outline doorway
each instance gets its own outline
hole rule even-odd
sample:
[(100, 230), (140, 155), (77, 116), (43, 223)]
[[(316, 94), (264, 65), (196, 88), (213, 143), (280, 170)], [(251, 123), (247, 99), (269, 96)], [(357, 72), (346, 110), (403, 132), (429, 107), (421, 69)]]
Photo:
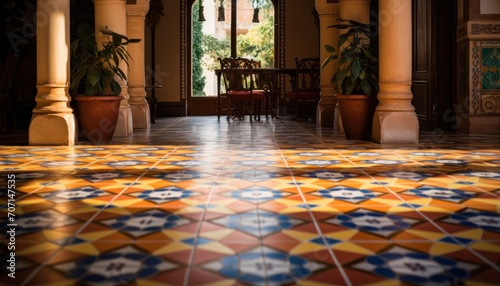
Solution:
[(261, 67), (275, 67), (275, 55), (276, 29), (275, 18), (276, 13), (273, 0), (221, 0), (211, 1), (195, 0), (192, 6), (192, 29), (191, 46), (192, 50), (191, 91), (188, 95), (188, 115), (216, 115), (217, 83), (214, 70), (220, 67), (218, 58), (231, 57), (241, 57), (252, 58), (261, 62)]
[(455, 124), (453, 107), (456, 82), (455, 78), (456, 64), (456, 26), (457, 4), (456, 0), (414, 0), (412, 4), (413, 55), (412, 74), (412, 88), (413, 98), (412, 102), (419, 120), (420, 130), (433, 131), (452, 131)]

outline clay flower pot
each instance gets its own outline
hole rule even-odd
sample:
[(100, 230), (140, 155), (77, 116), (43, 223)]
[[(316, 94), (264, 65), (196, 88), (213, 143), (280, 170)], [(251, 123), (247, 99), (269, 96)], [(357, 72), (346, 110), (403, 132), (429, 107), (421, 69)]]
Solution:
[(78, 107), (80, 123), (82, 127), (83, 135), (94, 144), (105, 143), (111, 141), (116, 127), (120, 106), (120, 101), (125, 97), (121, 96), (78, 96), (75, 98), (78, 103)]
[(345, 134), (347, 140), (371, 140), (372, 122), (377, 103), (377, 99), (373, 97), (369, 97), (365, 95), (335, 95), (339, 103), (339, 110)]

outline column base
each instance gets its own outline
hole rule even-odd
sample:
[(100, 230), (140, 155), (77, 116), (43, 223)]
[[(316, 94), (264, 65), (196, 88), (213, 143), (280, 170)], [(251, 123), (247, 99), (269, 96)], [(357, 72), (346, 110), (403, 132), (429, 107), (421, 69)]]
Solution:
[(122, 137), (127, 137), (131, 136), (133, 132), (133, 128), (132, 113), (130, 108), (127, 104), (127, 108), (122, 106), (120, 108), (116, 129), (114, 133), (113, 138)]
[(77, 137), (78, 133), (76, 121), (74, 114), (65, 113), (63, 114), (34, 114), (31, 120), (29, 128), (29, 145), (34, 146), (41, 146), (58, 145), (73, 146), (78, 141)]
[(417, 144), (419, 141), (419, 125), (417, 115), (413, 112), (389, 111), (376, 111), (373, 119), (372, 136), (372, 141), (382, 144)]
[(135, 104), (130, 104), (131, 112), (132, 112), (133, 124), (133, 128), (135, 129), (139, 129), (149, 131), (150, 129), (150, 110), (149, 106), (146, 101), (145, 104), (133, 105)]
[(333, 127), (334, 121), (335, 108), (335, 104), (334, 102), (323, 104), (325, 103), (322, 104), (323, 99), (321, 99), (319, 103), (318, 103), (316, 115), (316, 125), (319, 127)]
[(333, 87), (322, 87), (321, 96), (317, 106), (316, 117), (316, 125), (319, 127), (333, 127), (334, 123), (335, 107), (337, 102), (334, 97)]

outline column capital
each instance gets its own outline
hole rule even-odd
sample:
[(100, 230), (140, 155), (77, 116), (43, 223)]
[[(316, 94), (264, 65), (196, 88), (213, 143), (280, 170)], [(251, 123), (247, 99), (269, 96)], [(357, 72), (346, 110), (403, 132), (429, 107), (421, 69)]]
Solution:
[(315, 6), (319, 16), (328, 15), (339, 15), (339, 5), (338, 1), (324, 0), (315, 0)]
[(147, 13), (149, 10), (150, 4), (150, 0), (136, 0), (136, 4), (132, 4), (126, 5), (126, 8), (127, 16), (132, 16), (145, 17)]

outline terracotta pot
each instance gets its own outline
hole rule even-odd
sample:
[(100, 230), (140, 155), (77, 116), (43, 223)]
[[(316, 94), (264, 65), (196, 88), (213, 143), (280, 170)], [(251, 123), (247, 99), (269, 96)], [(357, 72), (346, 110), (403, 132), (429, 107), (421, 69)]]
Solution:
[(365, 95), (335, 95), (339, 102), (339, 110), (345, 134), (347, 140), (371, 140), (372, 125), (372, 121), (377, 103), (377, 99), (372, 97), (371, 98)]
[(78, 96), (75, 98), (78, 102), (78, 108), (80, 121), (83, 133), (84, 136), (94, 144), (109, 142), (112, 138), (116, 127), (120, 106), (120, 101), (125, 97), (121, 96)]

